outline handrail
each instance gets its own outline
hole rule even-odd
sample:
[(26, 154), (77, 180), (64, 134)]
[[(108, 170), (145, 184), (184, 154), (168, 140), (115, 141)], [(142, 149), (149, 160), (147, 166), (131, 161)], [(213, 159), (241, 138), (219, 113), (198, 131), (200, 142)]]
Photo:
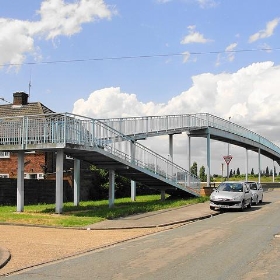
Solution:
[(199, 113), (195, 114), (187, 114), (175, 115), (155, 116), (135, 117), (119, 118), (98, 119), (101, 121), (116, 129), (126, 135), (142, 135), (144, 136), (154, 132), (158, 133), (163, 131), (167, 131), (171, 132), (177, 130), (185, 131), (190, 129), (209, 127), (215, 128), (247, 138), (268, 148), (278, 153), (280, 158), (280, 148), (276, 145), (264, 137), (239, 125), (208, 113)]
[[(31, 145), (54, 144), (64, 147), (67, 144), (74, 144), (81, 145), (88, 149), (98, 147), (118, 158), (145, 170), (146, 172), (177, 184), (180, 176), (180, 184), (186, 185), (189, 180), (192, 187), (196, 187), (200, 186), (200, 180), (189, 172), (181, 167), (133, 140), (132, 138), (122, 133), (102, 122), (98, 120), (78, 115), (67, 113), (60, 114), (54, 113), (52, 114), (47, 114), (2, 118), (0, 120), (1, 125), (0, 134), (0, 143), (6, 145), (20, 145), (24, 150)], [(182, 183), (182, 175), (186, 183)]]

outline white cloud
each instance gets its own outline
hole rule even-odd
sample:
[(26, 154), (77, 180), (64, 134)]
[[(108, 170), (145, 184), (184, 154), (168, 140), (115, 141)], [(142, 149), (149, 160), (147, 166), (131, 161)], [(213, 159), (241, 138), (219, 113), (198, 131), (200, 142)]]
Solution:
[(198, 3), (200, 7), (204, 9), (205, 8), (211, 8), (217, 6), (217, 2), (214, 0), (197, 0)]
[(266, 24), (266, 29), (258, 31), (258, 32), (254, 34), (249, 37), (249, 42), (251, 43), (256, 41), (260, 39), (267, 38), (273, 35), (274, 29), (278, 26), (280, 19), (280, 18), (275, 18), (274, 20), (270, 21)]
[(123, 117), (134, 116), (152, 115), (156, 114), (160, 111), (164, 104), (156, 104), (151, 102), (144, 104), (138, 100), (135, 94), (129, 94), (121, 92), (119, 87), (112, 87), (110, 88), (106, 88), (95, 91), (90, 94), (87, 100), (81, 99), (77, 100), (74, 105), (73, 113), (87, 116), (95, 118)]
[(185, 63), (189, 60), (190, 56), (190, 53), (188, 52), (184, 52), (183, 55), (183, 63)]
[[(119, 87), (106, 88), (94, 91), (89, 95), (87, 99), (79, 99), (74, 104), (73, 113), (95, 118), (101, 118), (158, 115), (202, 113), (209, 113), (222, 118), (227, 119), (231, 116), (231, 121), (260, 134), (276, 144), (280, 144), (278, 132), (279, 130), (279, 123), (278, 118), (279, 114), (280, 100), (279, 90), (280, 86), (280, 65), (274, 65), (273, 62), (256, 63), (240, 69), (234, 73), (223, 73), (217, 74), (205, 73), (198, 75), (192, 77), (192, 86), (188, 89), (174, 97), (164, 104), (157, 104), (153, 102), (144, 103), (138, 100), (136, 94), (123, 93)], [(220, 166), (223, 161), (222, 156), (227, 153), (227, 144), (214, 141), (212, 141), (211, 160), (212, 169), (211, 173), (221, 173)], [(176, 163), (186, 168), (187, 136), (183, 135), (177, 135), (174, 144), (174, 159)], [(206, 147), (205, 139), (196, 139), (192, 141), (193, 156), (192, 160), (198, 162), (199, 166), (206, 165), (205, 147)], [(154, 137), (145, 141), (143, 144), (163, 155), (167, 156), (168, 152), (168, 140), (166, 137), (158, 138), (153, 142)], [(245, 151), (235, 146), (231, 145), (231, 153), (235, 156), (231, 166), (242, 168), (241, 172), (245, 172), (244, 161)], [(252, 161), (252, 165), (256, 171), (256, 167)], [(249, 156), (256, 157), (254, 153)]]
[(225, 50), (227, 53), (228, 51), (228, 59), (231, 63), (233, 61), (235, 57), (234, 52), (235, 48), (237, 47), (237, 43), (233, 43), (229, 45)]
[[(153, 102), (144, 103), (138, 100), (136, 94), (123, 93), (119, 87), (108, 88), (97, 90), (91, 93), (87, 99), (79, 99), (74, 104), (73, 113), (84, 115), (95, 118), (121, 117), (134, 116), (161, 115), (191, 113), (209, 113), (227, 119), (230, 115), (233, 121), (256, 132), (263, 134), (270, 133), (271, 129), (278, 131), (278, 119), (280, 103), (280, 97), (279, 93), (280, 83), (280, 66), (274, 66), (273, 62), (268, 62), (256, 63), (243, 68), (234, 73), (221, 73), (216, 75), (208, 73), (197, 75), (192, 77), (193, 84), (190, 88), (174, 97), (165, 104), (157, 104)], [(276, 132), (270, 140), (278, 140), (278, 136)], [(259, 124), (265, 124), (264, 127)]]
[(165, 3), (173, 1), (171, 0), (157, 0), (157, 2), (161, 4), (161, 3)]
[(216, 62), (216, 66), (219, 66), (223, 63), (221, 62), (225, 62), (227, 61), (232, 62), (235, 58), (235, 52), (234, 52), (236, 47), (237, 47), (238, 44), (237, 43), (234, 43), (230, 44), (230, 45), (226, 47), (225, 51), (227, 54), (226, 58), (222, 53), (220, 53), (218, 54)]
[(25, 21), (10, 19), (0, 18), (0, 49), (1, 55), (0, 60), (0, 64), (18, 64), (23, 63), (27, 55), (35, 55), (37, 48), (34, 41), (39, 36), (48, 40), (53, 39), (58, 36), (70, 36), (81, 31), (82, 25), (100, 19), (110, 19), (114, 11), (109, 8), (104, 2), (103, 0), (81, 0), (71, 4), (67, 3), (63, 0), (46, 0), (42, 2), (41, 7), (38, 13), (41, 17), (39, 21)]
[(200, 33), (195, 31), (196, 26), (190, 26), (188, 27), (189, 31), (189, 34), (184, 37), (181, 41), (180, 43), (182, 44), (199, 43), (206, 43), (212, 40), (204, 38), (204, 35)]

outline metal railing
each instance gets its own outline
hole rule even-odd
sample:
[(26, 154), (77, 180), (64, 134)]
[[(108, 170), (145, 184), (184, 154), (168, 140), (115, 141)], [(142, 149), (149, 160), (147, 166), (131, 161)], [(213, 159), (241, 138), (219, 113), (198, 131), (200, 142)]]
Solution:
[(239, 125), (216, 116), (206, 113), (199, 113), (195, 114), (170, 115), (162, 116), (157, 116), (135, 117), (121, 118), (99, 119), (101, 121), (105, 123), (109, 126), (121, 132), (122, 134), (134, 136), (138, 135), (147, 136), (152, 133), (157, 133), (165, 131), (170, 133), (173, 131), (186, 131), (190, 129), (203, 128), (210, 127), (232, 133), (236, 135), (244, 137), (262, 145), (276, 152), (280, 155), (280, 148), (269, 140), (254, 132)]
[(118, 160), (122, 160), (136, 166), (151, 175), (172, 182), (170, 183), (179, 184), (185, 188), (188, 186), (196, 189), (200, 189), (200, 180), (189, 172), (179, 166), (142, 145), (103, 122), (82, 116), (66, 113), (60, 114), (52, 114), (3, 118), (0, 119), (0, 145), (19, 146), (23, 149), (27, 149), (36, 148), (37, 144), (39, 149), (47, 149), (49, 144), (53, 144), (60, 148), (64, 147), (68, 144), (73, 144), (82, 146), (86, 149), (99, 148), (112, 155)]

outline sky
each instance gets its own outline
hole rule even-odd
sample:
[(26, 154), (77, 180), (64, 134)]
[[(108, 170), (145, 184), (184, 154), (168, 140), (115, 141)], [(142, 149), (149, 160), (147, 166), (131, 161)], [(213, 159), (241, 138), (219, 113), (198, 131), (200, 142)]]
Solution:
[[(254, 0), (128, 0), (30, 0), (26, 1), (18, 0), (8, 1), (0, 0), (0, 105), (12, 101), (14, 91), (24, 91), (30, 94), (29, 102), (40, 102), (56, 112), (70, 112), (95, 118), (180, 114), (209, 113), (241, 125), (259, 134), (280, 146), (278, 120), (280, 104), (280, 21), (279, 0), (258, 1)], [(211, 174), (222, 174), (223, 156), (227, 154), (228, 147), (226, 143), (211, 141)], [(187, 161), (187, 135), (174, 136), (174, 161), (186, 168)], [(192, 162), (198, 162), (198, 168), (206, 165), (206, 139), (194, 138), (191, 143), (192, 151)], [(245, 149), (230, 145), (230, 153), (233, 157), (230, 168), (245, 173)], [(144, 142), (148, 147), (165, 156), (168, 152), (168, 137), (161, 137)], [(257, 154), (249, 151), (249, 173), (253, 167), (255, 174), (258, 168)], [(261, 157), (261, 169), (273, 168), (272, 161)], [(280, 170), (276, 163), (276, 171)]]

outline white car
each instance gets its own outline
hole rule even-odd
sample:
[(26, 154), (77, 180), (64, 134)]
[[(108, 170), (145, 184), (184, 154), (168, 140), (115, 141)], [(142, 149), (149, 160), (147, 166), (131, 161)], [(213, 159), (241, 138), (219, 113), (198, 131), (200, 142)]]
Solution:
[(221, 209), (240, 209), (242, 212), (246, 207), (250, 208), (252, 204), (252, 193), (250, 189), (249, 185), (242, 181), (225, 181), (218, 186), (216, 190), (214, 190), (210, 196), (210, 210)]
[(263, 189), (261, 183), (256, 182), (252, 181), (249, 181), (245, 183), (248, 184), (251, 190), (252, 194), (252, 202), (255, 204), (262, 203), (263, 201)]

